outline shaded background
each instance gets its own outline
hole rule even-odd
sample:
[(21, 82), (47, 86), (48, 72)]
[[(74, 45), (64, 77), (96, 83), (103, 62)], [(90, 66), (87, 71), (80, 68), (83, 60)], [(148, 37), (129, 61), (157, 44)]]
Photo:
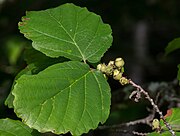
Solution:
[[(144, 86), (148, 89), (155, 92), (150, 92), (154, 98), (157, 92), (164, 90), (163, 98), (161, 107), (165, 110), (170, 107), (178, 107), (177, 103), (171, 103), (166, 100), (172, 92), (167, 92), (174, 89), (174, 96), (180, 96), (177, 87), (176, 74), (177, 76), (177, 66), (180, 62), (180, 53), (178, 50), (167, 56), (164, 55), (164, 50), (168, 43), (175, 38), (180, 37), (180, 0), (103, 0), (105, 1), (99, 0), (0, 0), (0, 107), (0, 118), (10, 117), (11, 118), (16, 118), (16, 117), (12, 110), (4, 106), (4, 102), (10, 90), (14, 78), (17, 73), (26, 66), (26, 64), (23, 59), (24, 45), (30, 45), (31, 42), (26, 39), (19, 32), (17, 24), (25, 14), (25, 10), (41, 10), (58, 6), (64, 3), (73, 3), (79, 6), (89, 8), (87, 9), (101, 16), (104, 22), (110, 24), (113, 32), (113, 44), (109, 50), (105, 54), (101, 61), (107, 62), (118, 57), (123, 57), (125, 61), (125, 74), (136, 82)], [(127, 99), (132, 88), (128, 86), (124, 88), (110, 78), (109, 82), (112, 89), (112, 111), (110, 117), (106, 124), (116, 124), (145, 117), (148, 115), (147, 107), (150, 105), (146, 102), (135, 103)], [(105, 130), (102, 132), (96, 132), (97, 134), (105, 132)], [(121, 133), (117, 131), (117, 135)], [(112, 133), (109, 135), (116, 135)]]

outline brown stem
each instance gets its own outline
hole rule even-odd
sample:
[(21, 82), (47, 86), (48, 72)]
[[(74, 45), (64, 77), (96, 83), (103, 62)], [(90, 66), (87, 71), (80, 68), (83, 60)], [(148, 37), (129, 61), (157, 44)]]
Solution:
[(159, 112), (160, 118), (161, 118), (168, 129), (172, 136), (176, 136), (175, 132), (173, 131), (171, 125), (167, 122), (162, 113), (159, 109), (158, 107), (153, 100), (145, 90), (140, 86), (135, 83), (131, 80), (129, 78), (129, 84), (130, 84), (134, 87), (140, 91), (140, 93), (144, 94), (146, 99), (148, 100), (156, 111), (158, 114)]

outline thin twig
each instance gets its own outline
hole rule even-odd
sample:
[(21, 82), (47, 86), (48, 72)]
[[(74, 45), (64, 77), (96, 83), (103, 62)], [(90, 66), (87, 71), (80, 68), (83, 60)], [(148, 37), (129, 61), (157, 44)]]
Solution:
[(126, 126), (134, 125), (139, 124), (146, 124), (150, 126), (151, 128), (152, 126), (151, 121), (153, 120), (154, 116), (155, 115), (151, 114), (150, 115), (144, 118), (133, 121), (131, 121), (127, 123), (126, 122)]
[(133, 131), (132, 133), (135, 135), (142, 136), (146, 136), (150, 133), (145, 133)]
[(132, 126), (139, 124), (146, 124), (150, 126), (151, 128), (152, 126), (151, 121), (152, 121), (154, 117), (154, 113), (153, 113), (148, 116), (144, 118), (133, 121), (127, 122), (128, 123), (117, 124), (109, 126), (103, 125), (104, 126), (99, 126), (98, 129), (107, 129), (116, 128), (120, 128)]
[(172, 136), (176, 136), (175, 132), (173, 131), (171, 126), (165, 119), (162, 113), (159, 109), (158, 107), (153, 100), (145, 90), (140, 86), (135, 83), (131, 80), (129, 78), (129, 83), (138, 90), (140, 91), (140, 93), (144, 94), (146, 99), (150, 102), (153, 107), (160, 116), (160, 118), (161, 118), (168, 129)]

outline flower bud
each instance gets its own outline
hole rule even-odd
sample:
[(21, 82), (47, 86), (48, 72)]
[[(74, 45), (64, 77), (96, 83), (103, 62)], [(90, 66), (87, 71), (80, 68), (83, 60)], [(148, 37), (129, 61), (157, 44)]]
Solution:
[(122, 76), (122, 72), (121, 74), (120, 71), (116, 69), (113, 71), (113, 78), (116, 80), (120, 80)]
[(104, 73), (106, 72), (106, 68), (107, 66), (103, 63), (101, 66), (101, 70), (100, 71)]
[(102, 64), (98, 64), (97, 66), (97, 70), (101, 70)]
[(114, 61), (109, 61), (108, 66), (114, 66)]
[(122, 84), (120, 85), (124, 85), (129, 84), (129, 80), (127, 78), (123, 77), (120, 77), (122, 78), (118, 81)]
[(106, 66), (106, 71), (104, 72), (108, 75), (112, 75), (113, 73), (113, 66), (108, 66), (110, 65)]
[(106, 72), (106, 66), (103, 62), (103, 64), (99, 64), (97, 65), (97, 69), (104, 73)]
[(115, 62), (115, 66), (119, 68), (123, 67), (124, 65), (125, 64), (123, 59), (121, 58), (116, 58)]

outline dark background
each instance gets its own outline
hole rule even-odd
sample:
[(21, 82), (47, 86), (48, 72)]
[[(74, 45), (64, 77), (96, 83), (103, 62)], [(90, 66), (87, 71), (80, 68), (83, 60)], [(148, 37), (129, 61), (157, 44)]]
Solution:
[[(147, 89), (151, 85), (154, 87), (162, 87), (167, 88), (171, 84), (173, 89), (176, 84), (177, 66), (180, 62), (180, 51), (176, 51), (167, 56), (165, 56), (164, 48), (175, 38), (180, 37), (180, 0), (102, 0), (1, 0), (0, 3), (0, 107), (0, 118), (10, 117), (11, 118), (17, 118), (13, 112), (13, 111), (4, 106), (4, 102), (10, 90), (14, 78), (18, 72), (26, 66), (26, 64), (23, 59), (23, 48), (26, 45), (31, 43), (21, 35), (19, 31), (17, 24), (25, 14), (25, 11), (29, 10), (41, 10), (56, 7), (64, 3), (73, 3), (82, 7), (87, 7), (87, 9), (101, 16), (103, 21), (111, 26), (113, 33), (113, 44), (109, 50), (105, 54), (101, 61), (106, 62), (114, 59), (117, 57), (123, 57), (125, 61), (125, 74), (139, 84), (144, 85)], [(129, 94), (127, 90), (132, 90), (131, 86), (123, 88), (116, 82), (109, 78), (109, 82), (112, 89), (112, 111), (107, 124), (116, 124), (145, 117), (148, 113), (146, 108), (148, 104), (148, 102), (135, 103), (127, 99)], [(166, 105), (167, 109), (171, 104), (165, 101), (162, 105)], [(151, 94), (154, 96), (157, 94), (153, 93)]]

